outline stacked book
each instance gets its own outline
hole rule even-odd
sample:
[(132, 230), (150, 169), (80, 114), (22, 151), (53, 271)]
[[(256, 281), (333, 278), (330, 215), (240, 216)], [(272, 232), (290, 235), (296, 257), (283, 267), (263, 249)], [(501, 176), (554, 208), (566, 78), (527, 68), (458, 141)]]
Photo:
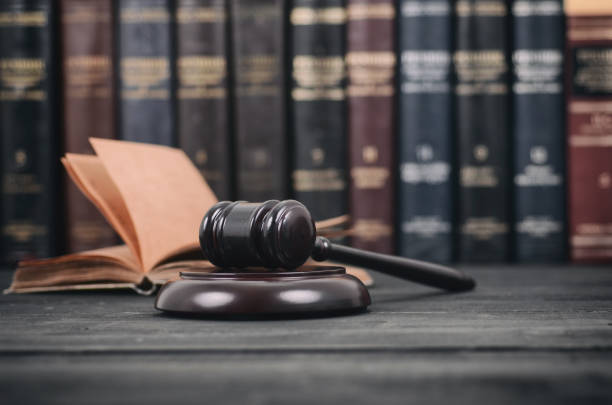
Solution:
[(118, 237), (59, 169), (59, 155), (91, 152), (87, 138), (110, 138), (175, 146), (184, 150), (220, 199), (260, 200), (294, 198), (304, 202), (318, 220), (350, 213), (352, 221), (350, 242), (359, 248), (441, 262), (612, 261), (612, 4), (599, 0), (533, 0), (256, 0), (3, 0), (0, 5), (0, 113), (2, 196), (0, 209), (2, 258), (9, 261), (52, 256), (64, 251), (80, 251), (114, 244)]

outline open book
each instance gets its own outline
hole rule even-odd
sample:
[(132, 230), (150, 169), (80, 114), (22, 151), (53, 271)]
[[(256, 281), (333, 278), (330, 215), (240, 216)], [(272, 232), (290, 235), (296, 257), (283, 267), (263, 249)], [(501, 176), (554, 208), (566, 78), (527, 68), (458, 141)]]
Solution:
[[(7, 292), (35, 292), (60, 290), (131, 288), (142, 294), (152, 294), (156, 286), (177, 277), (180, 271), (210, 271), (211, 264), (203, 259), (198, 242), (198, 227), (203, 216), (217, 199), (196, 168), (181, 150), (163, 146), (92, 138), (91, 143), (96, 155), (68, 154), (61, 160), (71, 178), (82, 192), (98, 209), (126, 244), (46, 259), (23, 261), (19, 263), (11, 285)], [(369, 274), (362, 270), (346, 268), (349, 272), (361, 279), (366, 285), (373, 284)], [(321, 223), (319, 227), (324, 228), (327, 224)]]

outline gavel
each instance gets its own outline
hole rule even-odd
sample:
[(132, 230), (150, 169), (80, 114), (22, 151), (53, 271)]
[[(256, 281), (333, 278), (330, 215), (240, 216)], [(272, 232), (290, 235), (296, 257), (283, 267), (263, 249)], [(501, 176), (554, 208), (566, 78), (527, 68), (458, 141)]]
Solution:
[(450, 267), (432, 263), (395, 256), (370, 252), (333, 243), (325, 237), (317, 236), (315, 223), (308, 209), (296, 200), (271, 200), (261, 203), (250, 203), (242, 201), (222, 201), (212, 206), (202, 219), (199, 231), (199, 242), (205, 257), (214, 265), (226, 268), (258, 267), (292, 269), (299, 267), (310, 257), (317, 261), (330, 260), (366, 268), (414, 282), (455, 292), (472, 290), (476, 284), (472, 278)]

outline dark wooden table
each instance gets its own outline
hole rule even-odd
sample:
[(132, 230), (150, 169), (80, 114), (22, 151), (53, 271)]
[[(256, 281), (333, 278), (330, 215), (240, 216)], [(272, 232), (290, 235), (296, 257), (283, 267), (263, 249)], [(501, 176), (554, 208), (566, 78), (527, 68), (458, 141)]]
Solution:
[[(252, 321), (213, 321), (169, 318), (153, 310), (153, 297), (143, 297), (127, 292), (91, 292), (0, 296), (0, 404), (50, 403), (149, 403), (198, 404), (331, 403), (353, 404), (404, 403), (478, 404), (612, 403), (612, 267), (565, 266), (557, 267), (490, 266), (464, 268), (480, 282), (477, 290), (466, 294), (446, 294), (387, 277), (377, 277), (377, 286), (371, 290), (373, 302), (369, 312), (353, 316), (318, 319)], [(8, 286), (10, 273), (0, 273), (0, 286)]]

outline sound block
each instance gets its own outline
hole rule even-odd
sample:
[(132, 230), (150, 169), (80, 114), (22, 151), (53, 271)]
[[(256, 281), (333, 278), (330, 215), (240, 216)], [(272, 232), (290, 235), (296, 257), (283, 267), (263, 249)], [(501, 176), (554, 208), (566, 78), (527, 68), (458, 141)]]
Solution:
[(182, 272), (179, 279), (166, 283), (159, 292), (155, 304), (155, 308), (170, 314), (219, 318), (228, 317), (254, 317), (279, 316), (283, 317), (298, 316), (324, 316), (365, 310), (371, 302), (367, 289), (359, 279), (346, 273), (345, 268), (328, 266), (304, 266), (292, 271), (285, 270), (279, 271), (260, 268), (232, 269), (211, 268), (201, 272)]

